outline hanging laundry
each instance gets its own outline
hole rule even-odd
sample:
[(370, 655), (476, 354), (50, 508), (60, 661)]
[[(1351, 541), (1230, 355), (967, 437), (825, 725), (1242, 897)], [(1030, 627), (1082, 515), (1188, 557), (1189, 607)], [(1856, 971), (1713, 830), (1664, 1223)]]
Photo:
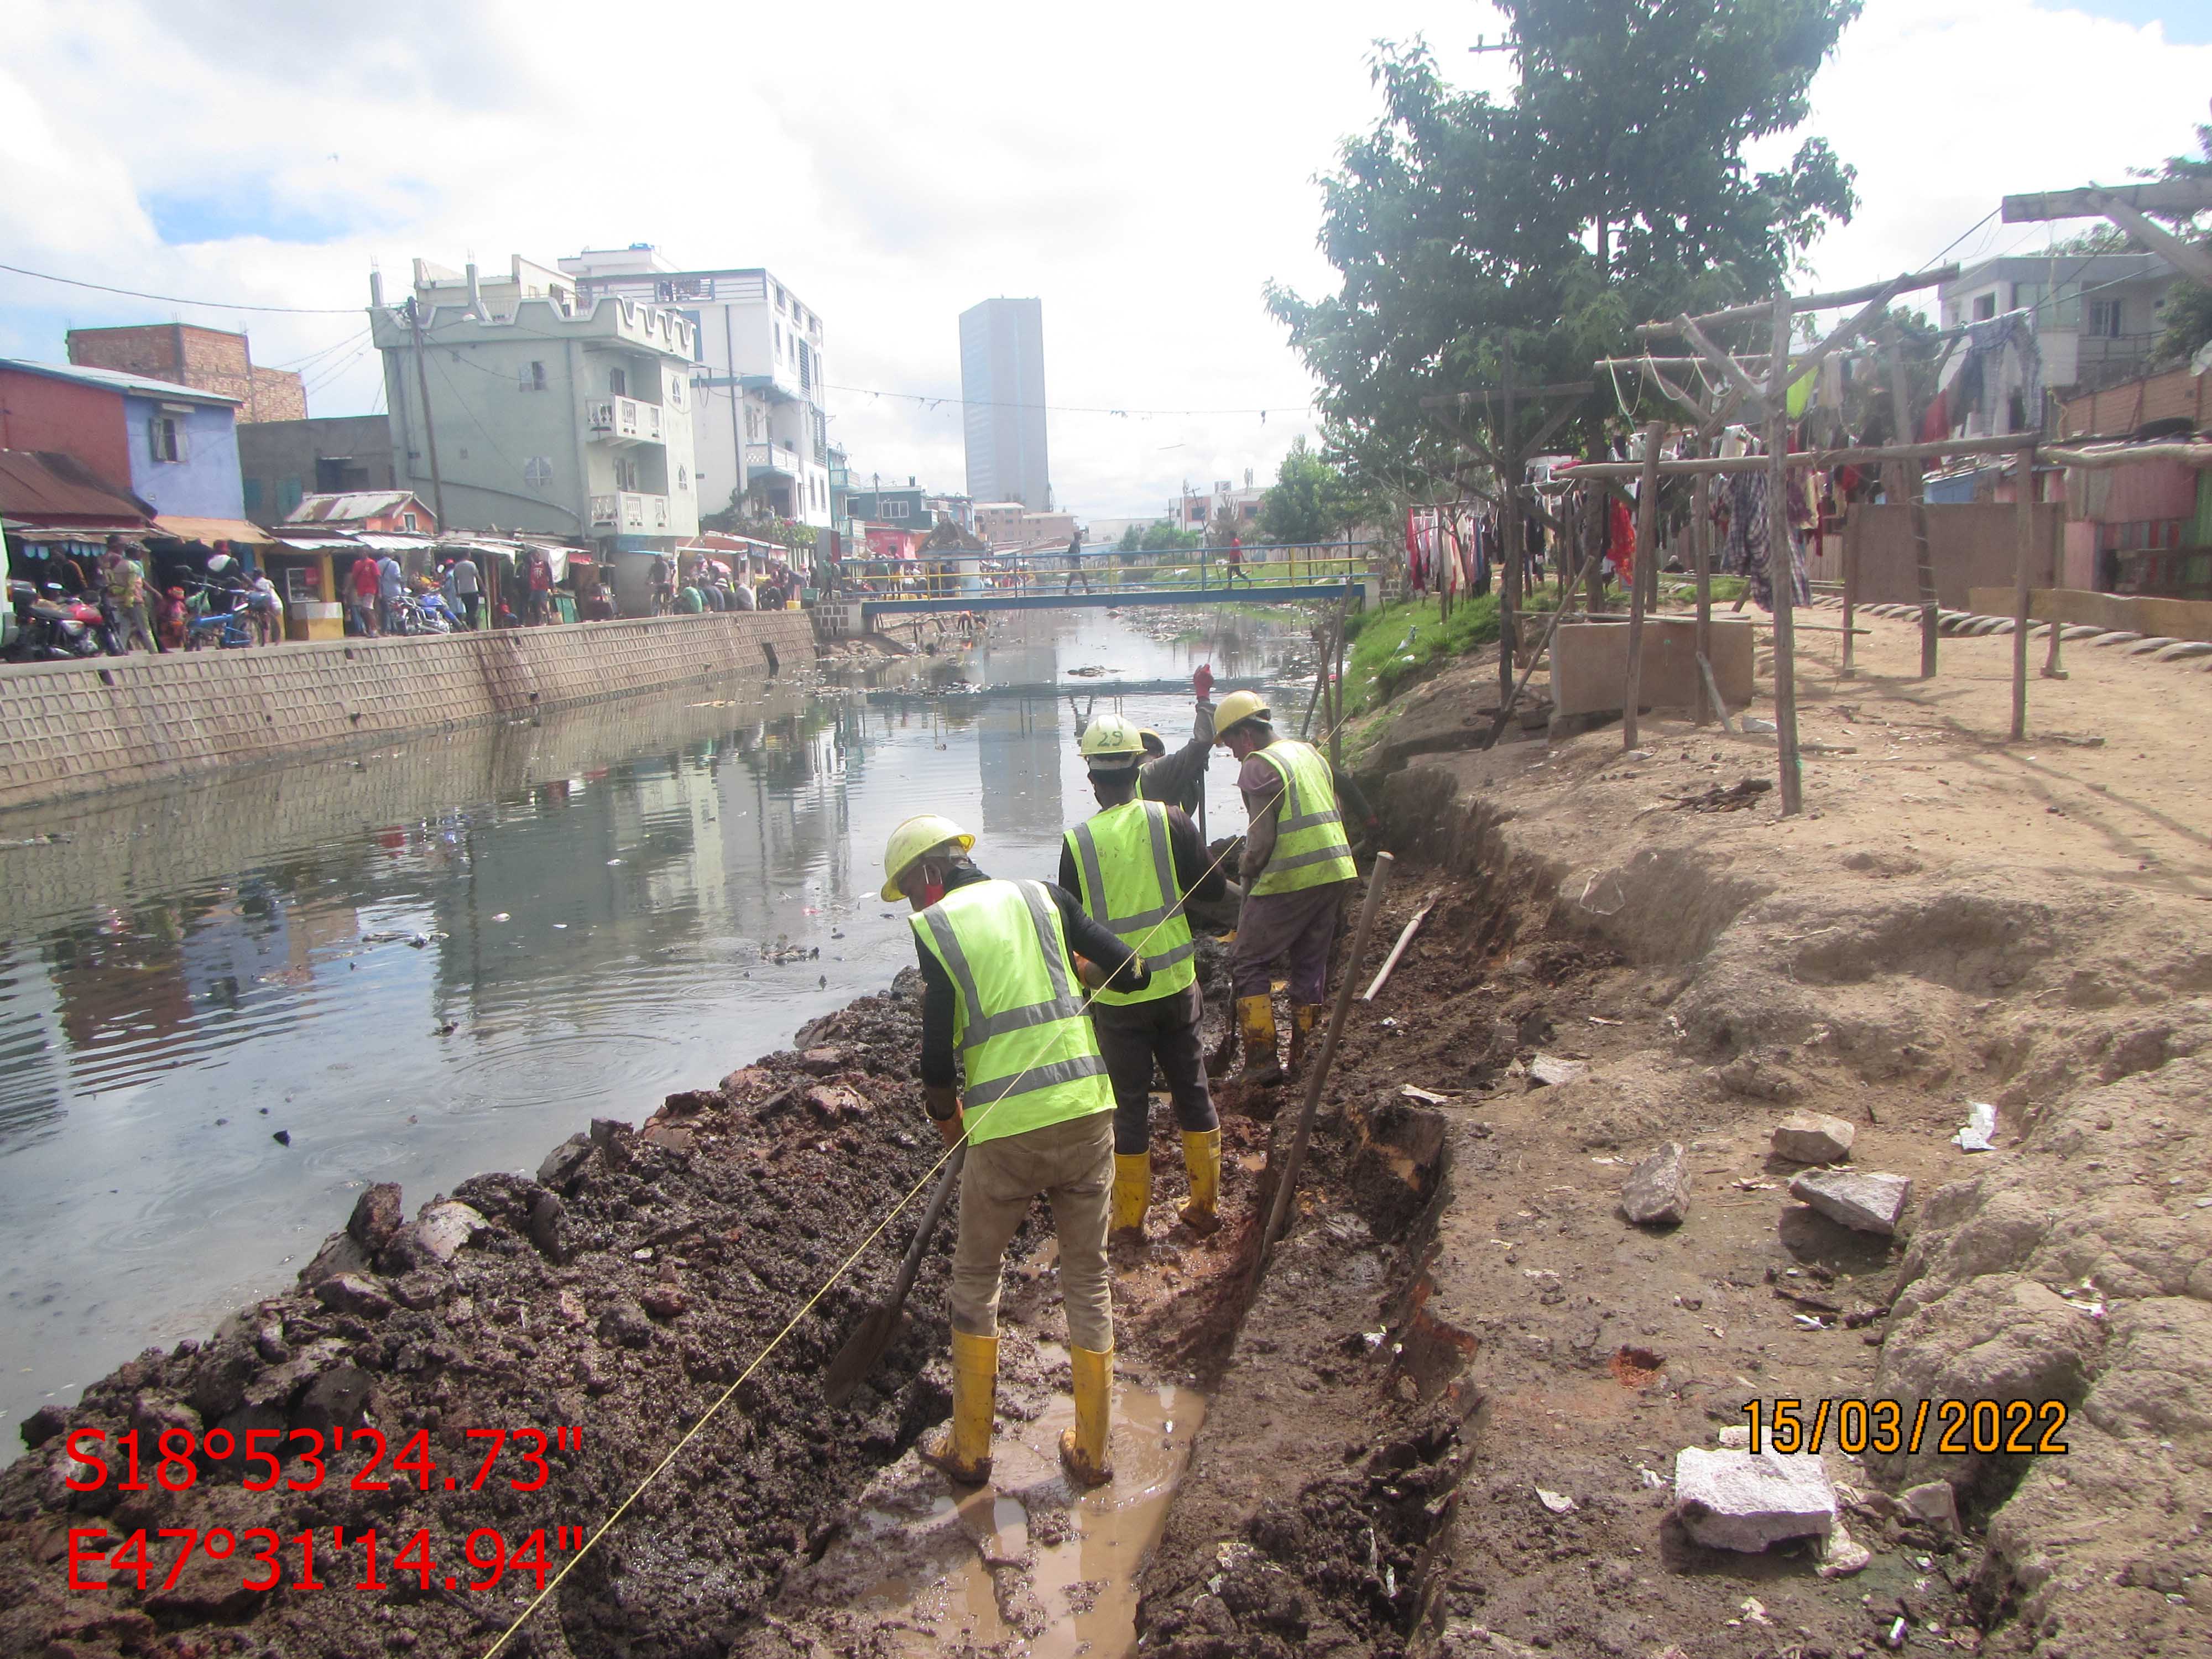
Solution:
[(2018, 310), (1966, 325), (1965, 344), (1960, 370), (1952, 385), (1960, 416), (1982, 416), (1985, 432), (1996, 431), (1996, 415), (2004, 356), (2010, 350), (2020, 369), (2018, 390), (2027, 425), (2039, 422), (2044, 403), (2040, 351), (2031, 312)]
[(1632, 581), (1637, 549), (1633, 521), (1626, 505), (1616, 499), (1612, 502), (1608, 522), (1609, 536), (1606, 558), (1625, 587)]

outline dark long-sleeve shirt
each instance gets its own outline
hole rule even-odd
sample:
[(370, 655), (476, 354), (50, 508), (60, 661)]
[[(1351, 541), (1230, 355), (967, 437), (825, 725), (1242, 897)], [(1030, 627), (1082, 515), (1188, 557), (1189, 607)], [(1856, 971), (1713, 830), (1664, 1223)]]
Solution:
[[(1180, 808), (1170, 806), (1167, 814), (1170, 849), (1176, 883), (1183, 896), (1208, 902), (1222, 896), (1226, 878), (1219, 866), (1212, 867), (1194, 825)], [(1058, 877), (1059, 886), (1072, 895), (1079, 895), (1081, 890), (1074, 855), (1064, 836), (1061, 842)]]
[[(949, 1087), (957, 1082), (954, 1030), (957, 1000), (953, 981), (937, 959), (917, 939), (917, 951), (925, 985), (921, 1076), (926, 1086)], [(1069, 950), (1112, 970), (1108, 984), (1116, 991), (1142, 990), (1150, 982), (1150, 971), (1112, 934), (1085, 914), (1079, 902), (1065, 885), (1043, 884), (1057, 907)], [(980, 871), (956, 871), (946, 884), (948, 891), (989, 878)]]

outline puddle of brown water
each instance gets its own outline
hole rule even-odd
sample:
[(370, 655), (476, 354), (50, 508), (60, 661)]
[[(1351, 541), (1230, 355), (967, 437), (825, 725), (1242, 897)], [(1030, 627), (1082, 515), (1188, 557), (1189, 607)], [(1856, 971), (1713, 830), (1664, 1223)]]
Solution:
[[(994, 1443), (993, 1484), (955, 1499), (928, 1474), (906, 1484), (895, 1506), (869, 1509), (823, 1566), (858, 1590), (849, 1606), (907, 1654), (929, 1655), (1000, 1643), (1031, 1659), (1115, 1659), (1135, 1651), (1136, 1572), (1156, 1540), (1206, 1407), (1203, 1395), (1170, 1383), (1146, 1387), (1122, 1380), (1116, 1386), (1111, 1443), (1116, 1478), (1095, 1492), (1072, 1493), (1060, 1471), (1056, 1447), (1060, 1431), (1073, 1424), (1073, 1401), (1056, 1390), (1032, 1421), (1007, 1423)], [(872, 1558), (888, 1570), (871, 1580), (854, 1571)]]

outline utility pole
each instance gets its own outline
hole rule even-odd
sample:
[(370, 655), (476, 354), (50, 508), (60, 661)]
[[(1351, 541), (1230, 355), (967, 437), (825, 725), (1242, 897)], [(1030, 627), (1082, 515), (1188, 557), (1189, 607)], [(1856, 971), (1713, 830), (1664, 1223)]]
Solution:
[(418, 390), (423, 407), (426, 446), (430, 467), (434, 497), (433, 505), (441, 534), (448, 531), (448, 527), (434, 434), (434, 426), (427, 383), (424, 343), (417, 297), (410, 294), (405, 305), (413, 341)]

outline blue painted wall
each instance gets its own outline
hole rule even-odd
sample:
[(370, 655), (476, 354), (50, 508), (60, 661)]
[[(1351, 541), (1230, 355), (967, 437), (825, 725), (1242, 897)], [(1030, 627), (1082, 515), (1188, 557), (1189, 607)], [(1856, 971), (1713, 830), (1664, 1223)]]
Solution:
[(153, 504), (160, 514), (232, 519), (245, 518), (243, 489), (234, 410), (228, 406), (194, 404), (183, 419), (186, 434), (185, 459), (179, 463), (157, 462), (153, 459), (149, 434), (149, 422), (163, 410), (156, 400), (126, 395), (123, 399), (131, 460), (131, 489)]

